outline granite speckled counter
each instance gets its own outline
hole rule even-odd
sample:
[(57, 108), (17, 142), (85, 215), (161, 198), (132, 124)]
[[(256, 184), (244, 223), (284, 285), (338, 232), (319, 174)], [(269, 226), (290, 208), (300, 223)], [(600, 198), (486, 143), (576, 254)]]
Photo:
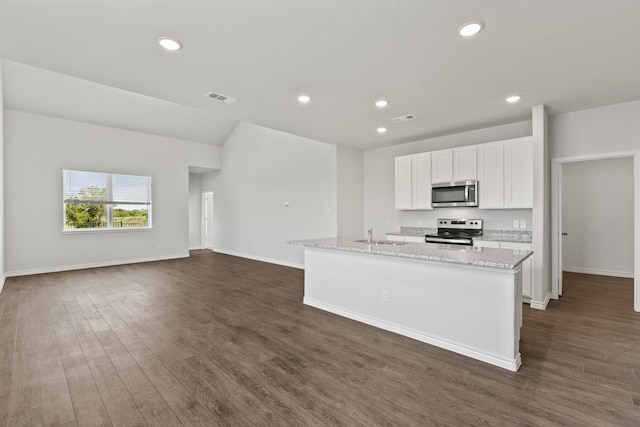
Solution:
[(424, 243), (408, 243), (396, 245), (390, 244), (374, 244), (357, 242), (349, 238), (334, 238), (317, 239), (294, 241), (289, 243), (308, 247), (389, 256), (439, 262), (469, 265), (502, 269), (514, 269), (526, 259), (533, 253), (525, 250), (519, 251), (491, 248), (483, 248), (455, 245)]

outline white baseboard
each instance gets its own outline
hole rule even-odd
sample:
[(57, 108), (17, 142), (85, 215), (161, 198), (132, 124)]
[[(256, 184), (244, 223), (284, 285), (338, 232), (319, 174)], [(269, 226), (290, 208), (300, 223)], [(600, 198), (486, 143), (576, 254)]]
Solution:
[(497, 366), (516, 372), (521, 364), (521, 357), (519, 352), (517, 358), (512, 360), (500, 357), (487, 353), (433, 336), (385, 321), (346, 310), (342, 308), (330, 305), (308, 298), (304, 298), (303, 303), (310, 306), (388, 331), (395, 333), (429, 344)]
[(0, 276), (0, 293), (1, 293), (4, 286), (5, 281), (6, 277), (5, 273)]
[(567, 272), (596, 275), (617, 277), (626, 278), (634, 278), (634, 272), (625, 272), (606, 270), (596, 269), (592, 269), (577, 267), (570, 267), (564, 266), (562, 270)]
[(530, 306), (532, 308), (542, 310), (546, 310), (552, 296), (551, 292), (547, 293), (543, 301), (538, 301), (531, 299)]
[(256, 256), (254, 255), (237, 252), (224, 250), (217, 248), (213, 248), (212, 251), (218, 253), (239, 257), (258, 261), (290, 267), (300, 269), (304, 269), (304, 264), (300, 264), (269, 258)]
[(189, 250), (197, 250), (206, 249), (202, 246), (191, 246), (190, 245)]
[(165, 260), (190, 257), (187, 251), (187, 253), (168, 255), (153, 257), (133, 259), (120, 260), (92, 263), (63, 266), (50, 267), (35, 269), (10, 271), (5, 273), (6, 277), (22, 276), (58, 272), (85, 269), (130, 264)]

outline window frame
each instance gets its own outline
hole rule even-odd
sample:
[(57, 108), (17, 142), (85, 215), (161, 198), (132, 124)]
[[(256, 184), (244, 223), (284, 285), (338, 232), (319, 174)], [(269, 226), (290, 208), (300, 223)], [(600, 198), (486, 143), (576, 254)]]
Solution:
[[(62, 233), (67, 234), (101, 233), (136, 232), (149, 231), (153, 230), (152, 215), (152, 195), (153, 191), (152, 176), (148, 175), (140, 175), (117, 173), (71, 169), (62, 169)], [(106, 201), (97, 203), (105, 205), (106, 227), (67, 228), (67, 219), (66, 215), (67, 211), (67, 183), (66, 176), (67, 172), (76, 172), (106, 176), (108, 182), (106, 190), (107, 194)], [(147, 205), (147, 226), (125, 227), (113, 227), (113, 221), (114, 217), (113, 212), (116, 206), (124, 204), (113, 200), (113, 178), (115, 175), (128, 177), (145, 178), (147, 186), (147, 202), (141, 203), (130, 202), (131, 205)], [(92, 204), (89, 199), (87, 204)]]

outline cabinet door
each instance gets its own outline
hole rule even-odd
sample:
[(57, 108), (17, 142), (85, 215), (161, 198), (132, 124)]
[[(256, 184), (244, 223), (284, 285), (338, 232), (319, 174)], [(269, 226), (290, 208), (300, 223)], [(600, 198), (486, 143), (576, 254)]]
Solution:
[[(523, 297), (531, 298), (532, 294), (532, 257), (528, 257), (522, 264), (522, 293)], [(533, 246), (529, 243), (505, 242), (501, 242), (500, 247), (505, 249), (520, 250), (531, 250)]]
[(473, 245), (477, 247), (495, 248), (499, 248), (500, 247), (500, 243), (496, 241), (492, 241), (478, 240), (474, 239), (473, 241)]
[(503, 142), (497, 142), (493, 143), (483, 144), (477, 146), (478, 182), (478, 197), (480, 209), (495, 209), (504, 207), (504, 146)]
[(412, 209), (412, 156), (407, 156), (395, 157), (395, 209)]
[(453, 181), (460, 181), (473, 180), (477, 179), (476, 145), (461, 147), (453, 149)]
[(429, 210), (433, 209), (431, 205), (431, 153), (421, 153), (412, 156), (413, 186), (412, 204), (413, 209), (425, 210)]
[(515, 140), (505, 141), (505, 207), (512, 208), (531, 208), (533, 205), (533, 148), (531, 138), (520, 138)]
[(453, 150), (441, 150), (437, 151), (431, 152), (432, 169), (432, 183), (444, 183), (453, 181)]

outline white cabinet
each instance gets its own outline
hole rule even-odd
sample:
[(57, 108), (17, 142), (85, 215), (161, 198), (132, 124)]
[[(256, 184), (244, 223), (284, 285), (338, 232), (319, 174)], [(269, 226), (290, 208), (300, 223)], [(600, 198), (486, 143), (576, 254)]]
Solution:
[(477, 146), (479, 194), (479, 209), (528, 208), (533, 207), (533, 156), (531, 139), (527, 137), (479, 145)]
[(478, 145), (477, 150), (479, 209), (499, 209), (504, 208), (504, 142), (491, 143)]
[(453, 181), (464, 181), (477, 179), (477, 160), (476, 145), (470, 146), (453, 148)]
[(425, 238), (420, 236), (413, 236), (391, 235), (387, 235), (387, 240), (392, 241), (400, 242), (419, 243), (425, 243)]
[(407, 156), (395, 157), (395, 205), (396, 209), (412, 209), (412, 193), (413, 189), (412, 176), (412, 156)]
[(520, 138), (504, 142), (505, 170), (505, 207), (514, 208), (532, 208), (533, 204), (533, 146), (530, 138)]
[(441, 183), (453, 181), (453, 151), (449, 149), (450, 150), (443, 150), (431, 152), (431, 159), (432, 163), (431, 178), (431, 183)]
[(432, 158), (432, 183), (441, 183), (455, 181), (460, 181), (473, 180), (477, 179), (476, 145), (431, 152)]
[(431, 153), (419, 153), (419, 154), (395, 157), (395, 208), (401, 210), (431, 210)]
[(473, 242), (474, 246), (479, 247), (496, 248), (500, 248), (500, 242), (496, 241), (476, 240), (474, 238)]
[[(479, 240), (474, 240), (474, 245), (478, 247), (508, 249), (516, 251), (528, 250), (532, 249), (532, 243), (507, 242), (503, 242)], [(532, 295), (532, 257), (528, 257), (522, 264), (522, 295), (525, 300), (529, 301)]]

